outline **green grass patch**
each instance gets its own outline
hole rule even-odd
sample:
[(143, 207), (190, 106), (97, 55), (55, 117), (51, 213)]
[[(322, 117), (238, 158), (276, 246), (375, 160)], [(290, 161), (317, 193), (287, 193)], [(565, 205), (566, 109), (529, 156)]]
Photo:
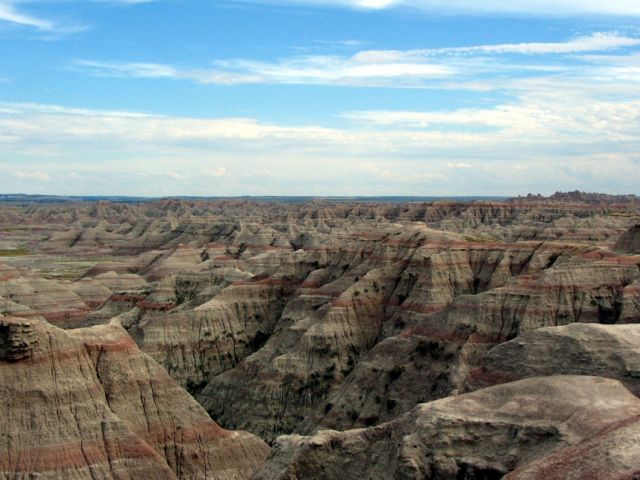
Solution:
[(38, 271), (38, 274), (47, 279), (54, 280), (64, 280), (75, 281), (79, 279), (83, 275), (84, 271), (67, 272), (53, 271)]
[(16, 231), (29, 230), (29, 227), (25, 226), (0, 226), (0, 231), (5, 232)]
[(18, 248), (20, 249), (0, 249), (0, 257), (13, 257), (24, 256), (29, 254), (29, 250), (22, 248)]
[(488, 236), (482, 235), (473, 236), (469, 235), (465, 235), (464, 237), (465, 241), (473, 243), (496, 243), (499, 241), (496, 239)]
[(97, 263), (104, 262), (113, 261), (117, 261), (118, 259), (114, 257), (108, 257), (54, 257), (49, 259), (54, 263), (61, 264), (73, 264), (93, 266)]

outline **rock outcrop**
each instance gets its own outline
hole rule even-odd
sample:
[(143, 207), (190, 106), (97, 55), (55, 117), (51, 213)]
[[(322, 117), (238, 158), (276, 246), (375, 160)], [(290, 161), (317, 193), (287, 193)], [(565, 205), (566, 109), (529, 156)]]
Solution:
[[(343, 479), (382, 478), (452, 480), (457, 479), (497, 479), (517, 469), (524, 473), (512, 478), (528, 478), (526, 465), (552, 452), (557, 452), (558, 457), (548, 458), (546, 466), (554, 466), (566, 446), (565, 454), (599, 438), (603, 433), (637, 420), (640, 410), (640, 401), (617, 381), (594, 377), (568, 376), (555, 376), (543, 378), (534, 378), (497, 386), (420, 405), (400, 418), (375, 427), (340, 432), (323, 431), (308, 437), (294, 435), (280, 437), (269, 459), (256, 475), (255, 479)], [(640, 454), (640, 445), (627, 439), (624, 455)], [(607, 440), (611, 448), (617, 448), (612, 433)], [(637, 467), (637, 460), (630, 460), (629, 465)], [(607, 462), (623, 464), (616, 458)], [(597, 467), (601, 472), (606, 462)], [(537, 463), (530, 468), (541, 468)]]
[(0, 318), (0, 360), (10, 362), (24, 359), (32, 355), (34, 349), (37, 345), (39, 340), (34, 329), (34, 323), (20, 319), (8, 317), (10, 318)]
[[(29, 308), (25, 313), (26, 317), (40, 316), (45, 318), (52, 323), (64, 326), (72, 325), (76, 322), (81, 321), (90, 310), (79, 295), (74, 292), (70, 284), (58, 280), (44, 278), (31, 269), (27, 268), (14, 268), (0, 262), (0, 298)], [(13, 315), (20, 314), (14, 310)]]
[(504, 477), (505, 480), (583, 480), (588, 479), (632, 480), (640, 477), (640, 449), (637, 442), (640, 437), (640, 417), (636, 416), (616, 423), (594, 437), (544, 456), (517, 469)]
[(249, 434), (226, 431), (213, 422), (196, 402), (173, 381), (160, 366), (139, 350), (126, 332), (116, 324), (66, 332), (41, 320), (28, 320), (4, 317), (0, 321), (0, 408), (8, 421), (0, 422), (0, 479), (32, 478), (137, 478), (232, 479), (249, 478), (256, 467), (262, 463), (269, 449), (261, 440)]
[(640, 254), (640, 224), (632, 227), (621, 236), (615, 244), (614, 247), (617, 250), (630, 254)]
[(472, 390), (529, 377), (556, 375), (591, 375), (611, 378), (619, 380), (634, 394), (640, 396), (640, 325), (608, 325), (576, 323), (560, 327), (548, 327), (526, 332), (512, 340), (494, 347), (482, 359), (480, 367), (472, 371), (467, 379), (467, 388)]

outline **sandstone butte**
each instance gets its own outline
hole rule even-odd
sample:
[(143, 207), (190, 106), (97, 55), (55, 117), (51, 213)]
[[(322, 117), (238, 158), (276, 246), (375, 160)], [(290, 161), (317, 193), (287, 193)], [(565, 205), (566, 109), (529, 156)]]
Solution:
[(501, 201), (402, 203), (310, 201), (301, 203), (242, 200), (163, 200), (136, 203), (98, 202), (3, 202), (0, 215), (0, 394), (5, 420), (0, 423), (0, 479), (124, 478), (297, 479), (317, 478), (534, 479), (634, 479), (640, 471), (640, 198), (573, 193), (549, 197), (531, 196)]

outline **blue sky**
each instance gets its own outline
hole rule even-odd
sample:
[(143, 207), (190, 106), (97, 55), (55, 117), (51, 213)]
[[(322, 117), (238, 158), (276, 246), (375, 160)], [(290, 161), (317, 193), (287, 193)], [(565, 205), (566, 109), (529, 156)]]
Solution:
[(0, 191), (61, 194), (180, 195), (506, 195), (576, 189), (614, 193), (640, 193), (640, 5), (639, 1), (549, 0), (510, 1), (432, 0), (284, 0), (280, 1), (200, 0), (111, 1), (107, 0), (0, 0)]

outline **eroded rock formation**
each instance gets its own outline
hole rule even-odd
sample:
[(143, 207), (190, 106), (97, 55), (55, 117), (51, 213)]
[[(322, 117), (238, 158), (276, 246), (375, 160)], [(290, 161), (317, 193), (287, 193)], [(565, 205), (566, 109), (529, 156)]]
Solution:
[[(553, 468), (561, 456), (593, 446), (589, 442), (606, 432), (612, 437), (612, 430), (637, 421), (640, 410), (640, 401), (617, 381), (595, 377), (553, 376), (544, 378), (532, 378), (422, 404), (396, 420), (373, 427), (342, 432), (327, 430), (308, 437), (293, 435), (279, 438), (268, 461), (256, 475), (256, 479), (342, 479), (383, 478), (451, 480), (463, 478), (474, 479), (497, 479), (518, 468), (522, 473), (514, 474), (512, 478), (530, 478), (527, 472)], [(638, 457), (629, 459), (630, 471), (640, 472), (640, 461)], [(530, 466), (526, 465), (555, 451), (557, 455)], [(627, 445), (637, 454), (638, 446)], [(604, 471), (606, 463), (595, 470)], [(612, 443), (611, 437), (602, 441)]]
[(248, 478), (270, 450), (265, 443), (250, 434), (226, 431), (215, 424), (195, 401), (175, 383), (161, 367), (139, 350), (127, 333), (116, 323), (66, 332), (41, 320), (28, 320), (4, 317), (0, 321), (0, 407), (8, 419), (0, 423), (0, 479), (31, 478), (140, 478), (229, 479)]
[(467, 380), (467, 389), (475, 389), (528, 377), (565, 374), (595, 375), (620, 380), (634, 395), (640, 395), (640, 325), (608, 325), (576, 323), (560, 327), (548, 327), (526, 332), (512, 340), (494, 347), (482, 359), (481, 366), (471, 371)]
[(640, 224), (632, 227), (621, 236), (616, 243), (614, 248), (620, 251), (631, 254), (640, 254)]
[[(50, 331), (82, 359), (83, 370), (75, 383), (90, 382), (89, 390), (99, 392), (90, 407), (105, 414), (158, 457), (135, 457), (119, 463), (144, 470), (151, 464), (182, 478), (236, 471), (245, 479), (266, 452), (265, 444), (248, 434), (231, 434), (210, 421), (206, 412), (224, 428), (245, 430), (273, 443), (282, 434), (312, 435), (321, 429), (345, 430), (345, 438), (363, 440), (351, 430), (362, 427), (365, 436), (394, 431), (397, 421), (407, 436), (416, 406), (521, 378), (566, 374), (595, 375), (617, 379), (637, 394), (635, 325), (640, 319), (640, 256), (634, 248), (634, 226), (640, 222), (640, 203), (636, 197), (610, 197), (572, 192), (547, 198), (534, 196), (499, 202), (384, 203), (313, 201), (302, 203), (259, 202), (247, 200), (192, 201), (172, 200), (137, 203), (86, 203), (7, 205), (0, 212), (0, 242), (13, 248), (0, 265), (0, 313), (6, 315), (0, 328), (0, 358), (20, 369), (52, 348), (40, 333)], [(497, 475), (525, 464), (487, 466), (486, 476)], [(79, 422), (101, 446), (95, 421)], [(629, 449), (631, 444), (605, 441), (602, 448)], [(238, 449), (245, 453), (240, 466), (233, 463)], [(573, 448), (579, 444), (562, 440), (557, 447)], [(67, 330), (48, 330), (47, 322)], [(108, 444), (118, 446), (120, 432)]]

